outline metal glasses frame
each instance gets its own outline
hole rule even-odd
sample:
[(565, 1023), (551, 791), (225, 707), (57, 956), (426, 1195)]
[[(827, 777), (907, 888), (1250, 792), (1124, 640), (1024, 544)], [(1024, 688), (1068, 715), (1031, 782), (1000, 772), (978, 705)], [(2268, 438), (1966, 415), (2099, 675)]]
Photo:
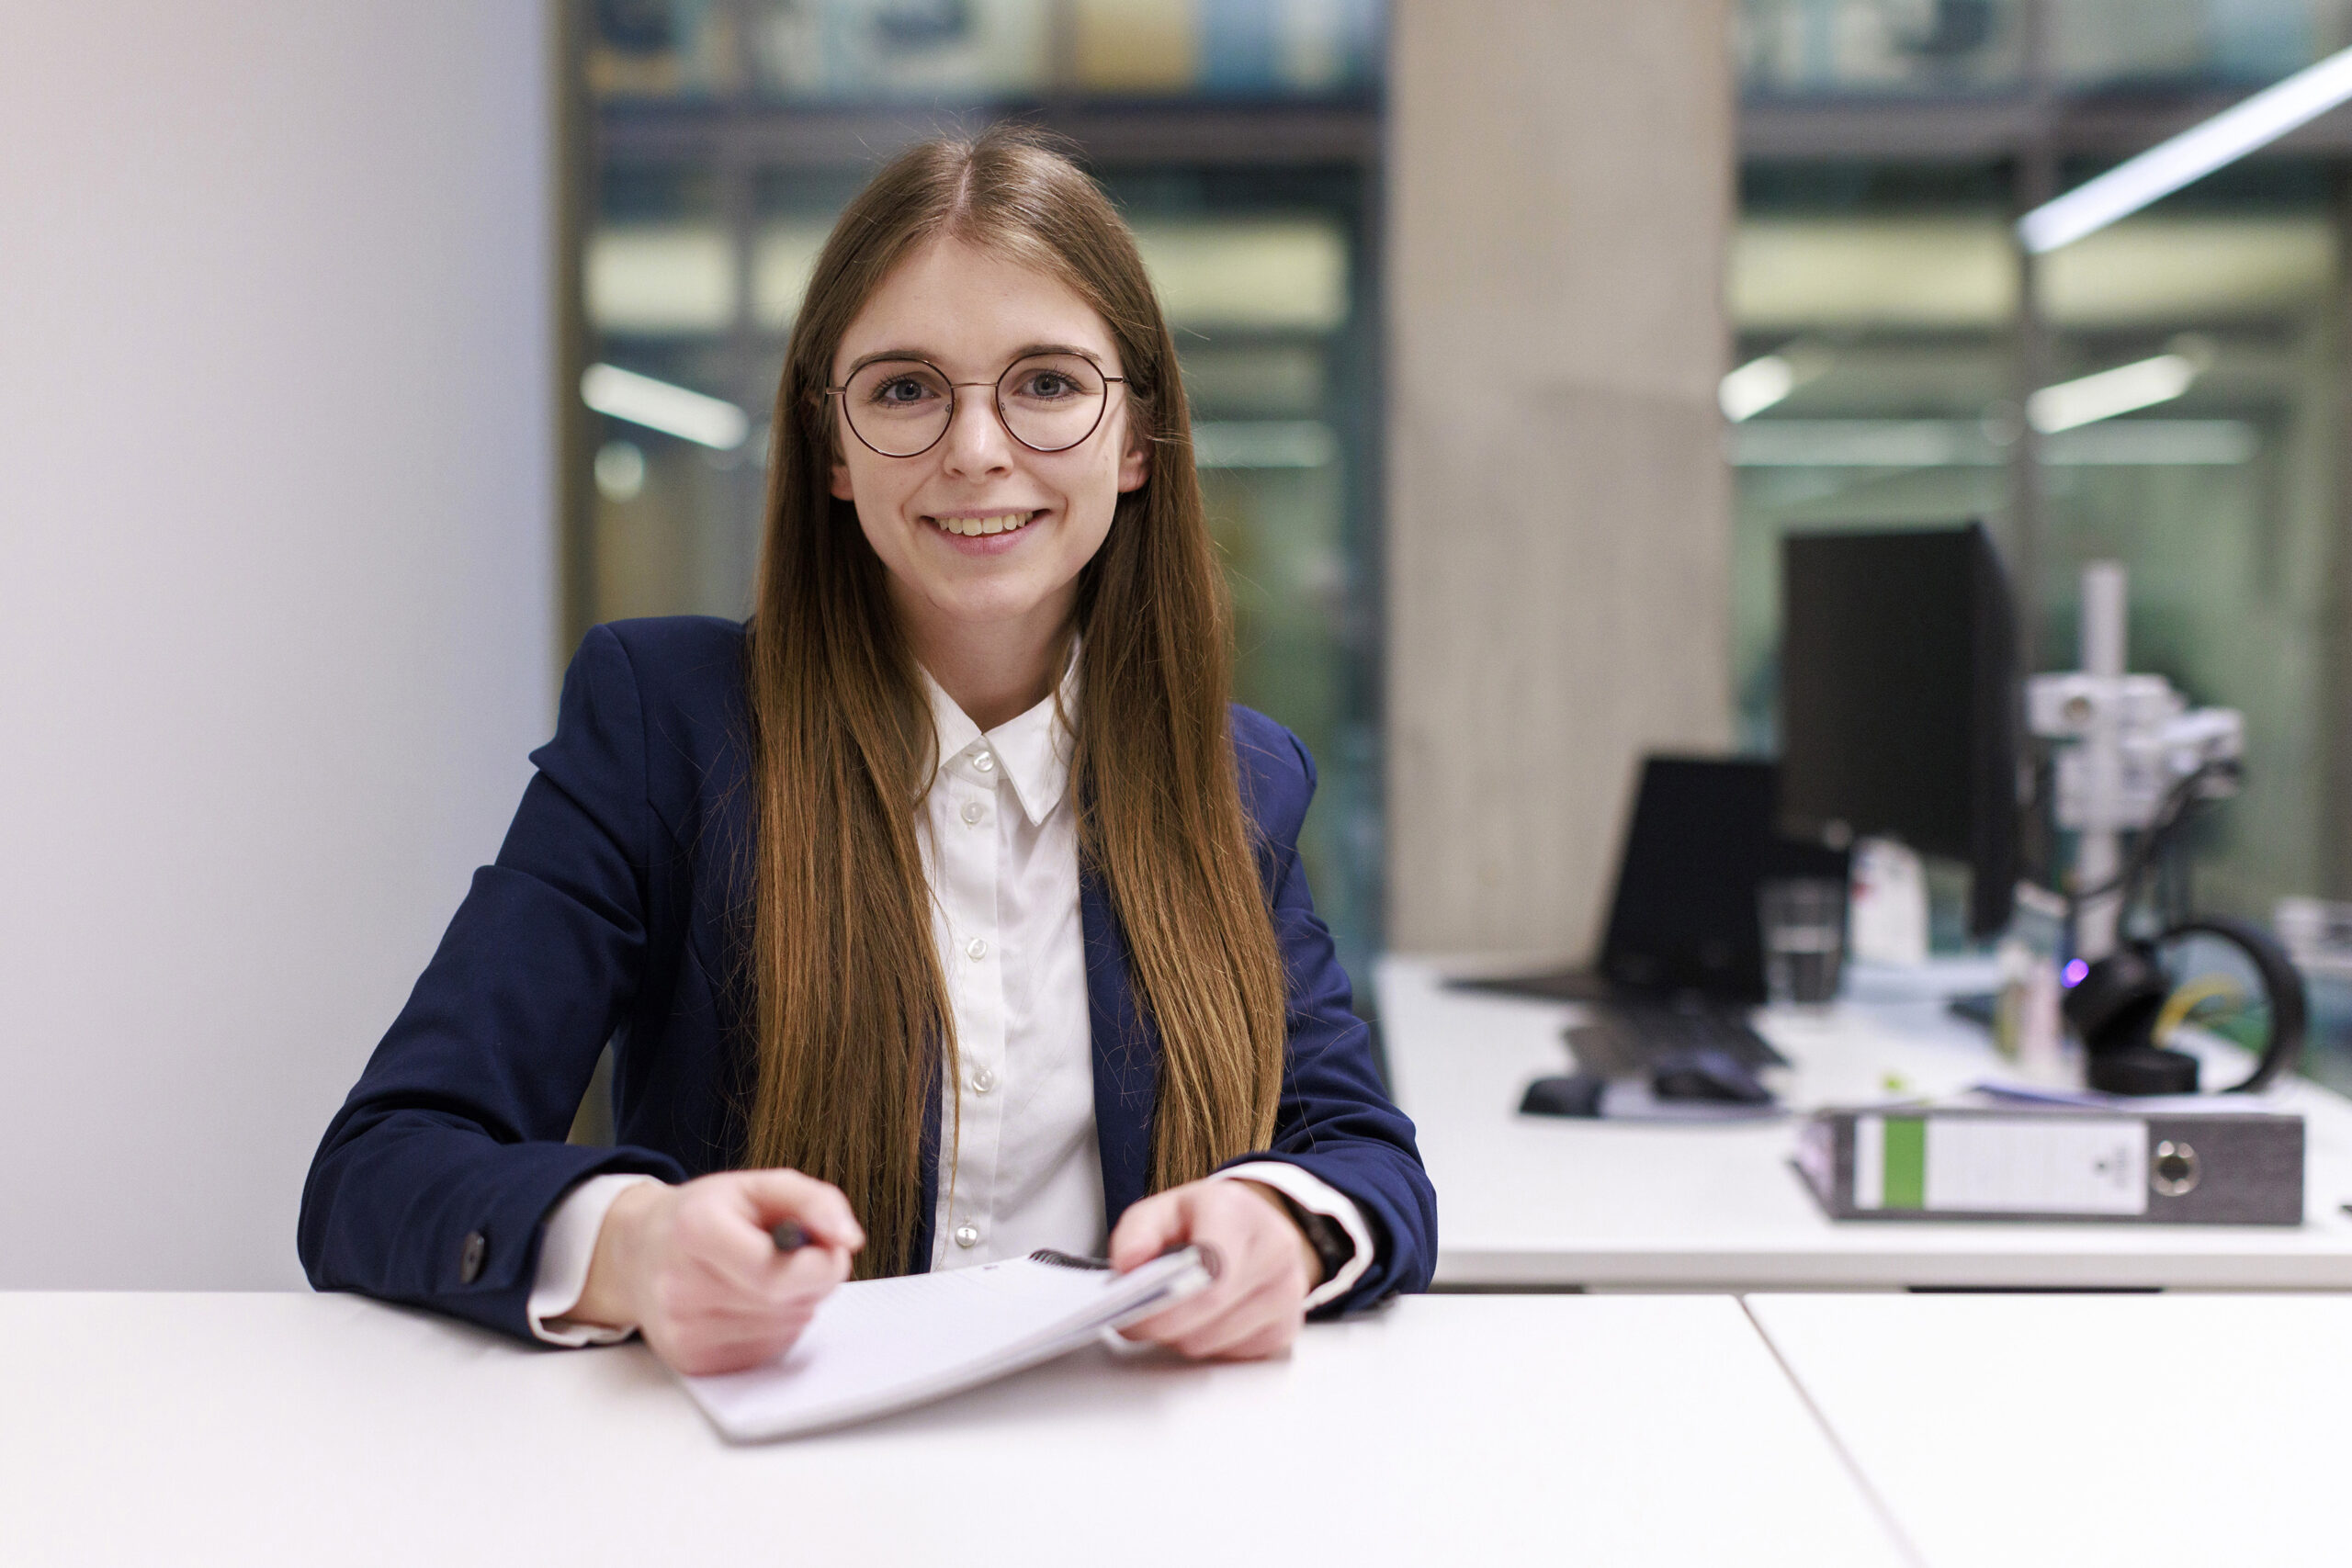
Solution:
[[(1025, 440), (1014, 430), (1002, 407), (1002, 382), (1012, 370), (1030, 359), (1048, 356), (1024, 354), (1010, 362), (993, 381), (955, 382), (938, 365), (919, 356), (895, 357), (868, 363), (921, 365), (933, 371), (948, 388), (949, 400), (946, 419), (931, 442), (910, 453), (886, 452), (859, 432), (843, 401), (841, 409), (842, 423), (867, 449), (886, 457), (910, 458), (922, 456), (936, 446), (953, 426), (956, 405), (956, 389), (967, 387), (988, 387), (994, 392), (992, 400), (1001, 427), (1020, 446), (1044, 456), (1075, 449), (1094, 434), (1107, 412), (1110, 385), (1127, 385), (1127, 378), (1102, 375), (1104, 385), (1094, 420), (1084, 434), (1061, 446), (1043, 447)], [(822, 389), (827, 398), (846, 397), (847, 384)], [(1069, 355), (1092, 365), (1093, 361), (1084, 355)]]

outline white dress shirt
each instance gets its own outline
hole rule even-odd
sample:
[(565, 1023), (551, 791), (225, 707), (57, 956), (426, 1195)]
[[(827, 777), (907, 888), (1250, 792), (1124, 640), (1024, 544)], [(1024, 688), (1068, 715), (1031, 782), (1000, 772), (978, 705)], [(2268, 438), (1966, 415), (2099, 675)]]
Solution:
[[(1018, 1258), (1043, 1247), (1085, 1256), (1102, 1253), (1108, 1238), (1093, 1102), (1091, 1039), (1080, 905), (1076, 813), (1068, 793), (1074, 742), (1062, 716), (1076, 709), (1076, 653), (1058, 693), (985, 735), (926, 672), (922, 679), (934, 720), (937, 761), (918, 823), (924, 871), (932, 896), (933, 934), (954, 1021), (956, 1055), (943, 1107), (944, 1158), (938, 1173), (931, 1266), (934, 1270)], [(579, 1184), (549, 1215), (526, 1315), (539, 1339), (567, 1345), (612, 1342), (631, 1332), (561, 1322), (582, 1294), (598, 1229), (614, 1199), (643, 1175), (603, 1175)], [(1255, 1180), (1340, 1224), (1355, 1246), (1352, 1258), (1306, 1298), (1310, 1307), (1344, 1292), (1373, 1260), (1369, 1231), (1355, 1203), (1300, 1167), (1261, 1160), (1232, 1167), (1218, 1175)]]

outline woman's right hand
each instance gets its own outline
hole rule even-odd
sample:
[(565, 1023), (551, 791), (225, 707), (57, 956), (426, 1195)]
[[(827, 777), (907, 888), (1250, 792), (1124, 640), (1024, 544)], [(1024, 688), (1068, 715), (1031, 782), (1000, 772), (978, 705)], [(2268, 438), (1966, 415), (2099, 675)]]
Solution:
[[(843, 1193), (830, 1184), (786, 1168), (715, 1173), (678, 1186), (642, 1182), (616, 1197), (602, 1222), (582, 1299), (567, 1316), (575, 1321), (608, 1326), (636, 1325), (660, 1359), (682, 1374), (698, 1375), (743, 1370), (781, 1355), (797, 1338), (823, 1298), (849, 1275), (852, 1257), (866, 1240)], [(800, 1224), (809, 1242), (792, 1253), (777, 1252), (770, 1232), (787, 1219)]]

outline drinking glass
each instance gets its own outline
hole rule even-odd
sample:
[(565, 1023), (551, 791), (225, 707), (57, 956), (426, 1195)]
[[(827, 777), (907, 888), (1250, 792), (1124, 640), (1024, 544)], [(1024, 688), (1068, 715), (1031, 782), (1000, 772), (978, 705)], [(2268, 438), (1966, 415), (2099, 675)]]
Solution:
[(1775, 1006), (1821, 1006), (1832, 1000), (1838, 990), (1845, 943), (1846, 889), (1839, 881), (1821, 878), (1769, 879), (1758, 887), (1759, 919), (1769, 1000)]

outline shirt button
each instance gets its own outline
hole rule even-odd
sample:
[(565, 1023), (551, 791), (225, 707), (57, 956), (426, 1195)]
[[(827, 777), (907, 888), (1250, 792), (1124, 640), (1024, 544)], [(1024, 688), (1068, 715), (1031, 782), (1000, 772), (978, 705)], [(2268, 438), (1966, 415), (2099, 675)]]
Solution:
[(967, 1249), (976, 1246), (980, 1238), (978, 1229), (967, 1222), (961, 1225), (953, 1233), (955, 1240), (959, 1247)]
[(968, 957), (975, 961), (983, 959), (989, 949), (985, 940), (976, 937), (967, 944), (967, 951)]
[(991, 1069), (982, 1066), (972, 1074), (969, 1082), (975, 1093), (985, 1094), (990, 1091), (996, 1083), (996, 1077)]
[(963, 820), (968, 824), (978, 824), (984, 816), (984, 807), (978, 802), (968, 802), (962, 807), (961, 814)]
[(984, 773), (992, 772), (996, 764), (995, 760), (991, 752), (984, 750), (974, 755), (973, 765), (976, 770)]

